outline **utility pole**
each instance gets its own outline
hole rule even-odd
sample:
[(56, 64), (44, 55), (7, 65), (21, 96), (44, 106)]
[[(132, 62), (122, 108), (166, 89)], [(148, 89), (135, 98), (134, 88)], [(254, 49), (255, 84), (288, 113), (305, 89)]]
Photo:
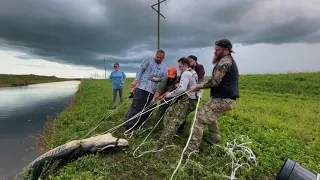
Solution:
[(104, 57), (104, 61), (105, 71), (105, 80), (106, 78), (106, 61)]
[[(167, 1), (165, 0), (161, 0), (163, 1), (158, 0), (158, 3), (155, 4), (150, 7), (158, 13), (158, 41), (157, 45), (158, 43), (157, 47), (158, 45), (158, 51), (160, 48), (160, 16), (162, 16), (165, 20), (165, 18), (160, 12), (160, 5), (161, 3)], [(158, 10), (157, 10), (153, 7), (156, 5), (158, 5)]]

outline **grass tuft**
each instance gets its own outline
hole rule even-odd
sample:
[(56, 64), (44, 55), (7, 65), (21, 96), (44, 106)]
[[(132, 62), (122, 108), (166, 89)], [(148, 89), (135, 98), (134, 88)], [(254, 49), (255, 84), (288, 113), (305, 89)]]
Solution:
[[(315, 171), (320, 172), (320, 130), (320, 112), (319, 108), (320, 92), (320, 73), (301, 73), (297, 74), (265, 75), (244, 75), (240, 77), (240, 89), (241, 97), (235, 110), (218, 118), (219, 125), (222, 135), (222, 142), (221, 146), (225, 146), (227, 142), (231, 142), (242, 135), (249, 137), (252, 142), (249, 146), (257, 157), (258, 165), (238, 170), (235, 176), (241, 179), (274, 179), (276, 175), (287, 158), (297, 161), (305, 168)], [(169, 179), (177, 164), (188, 137), (193, 113), (188, 116), (187, 126), (183, 135), (175, 138), (173, 143), (179, 146), (179, 148), (170, 148), (158, 153), (147, 154), (139, 158), (135, 158), (131, 155), (135, 149), (144, 139), (158, 119), (156, 113), (146, 125), (144, 131), (139, 132), (129, 139), (130, 147), (117, 153), (102, 155), (88, 155), (68, 164), (56, 172), (50, 174), (50, 179)], [(108, 116), (112, 111), (112, 91), (111, 84), (106, 80), (86, 80), (81, 83), (75, 99), (70, 107), (59, 115), (57, 119), (48, 122), (45, 133), (41, 140), (41, 145), (46, 151), (72, 140), (80, 139), (104, 117)], [(200, 154), (192, 155), (188, 164), (185, 168), (178, 171), (176, 175), (177, 179), (225, 179), (224, 176), (230, 176), (232, 169), (225, 164), (232, 162), (229, 155), (220, 147), (203, 142), (201, 146), (203, 150)], [(125, 121), (127, 112), (132, 100), (127, 100), (125, 105), (103, 122), (91, 135), (105, 131)], [(159, 138), (161, 131), (159, 127), (151, 135), (144, 145), (140, 148), (139, 152), (155, 149), (155, 141)], [(130, 79), (125, 85), (124, 96), (129, 96)], [(206, 90), (200, 108), (209, 98), (209, 91)], [(119, 130), (113, 135), (124, 139), (123, 131)], [(205, 132), (204, 139), (209, 136)]]

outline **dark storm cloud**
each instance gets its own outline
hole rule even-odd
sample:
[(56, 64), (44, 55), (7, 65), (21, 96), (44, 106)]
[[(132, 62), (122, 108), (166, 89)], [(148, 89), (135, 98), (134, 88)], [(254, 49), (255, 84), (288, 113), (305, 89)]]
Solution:
[[(23, 59), (42, 58), (51, 61), (61, 62), (71, 64), (91, 66), (104, 69), (104, 56), (106, 60), (107, 69), (112, 69), (112, 65), (116, 61), (120, 63), (123, 70), (134, 73), (141, 62), (146, 56), (153, 56), (156, 49), (157, 21), (156, 12), (151, 10), (152, 0), (138, 0), (134, 1), (122, 0), (107, 0), (73, 1), (53, 0), (49, 1), (37, 0), (30, 1), (20, 0), (0, 0), (0, 39), (5, 39), (1, 42), (5, 49), (11, 48), (28, 54), (19, 57)], [(251, 44), (258, 43), (270, 43), (274, 44), (294, 42), (302, 42), (308, 40), (314, 43), (320, 41), (319, 34), (320, 24), (315, 23), (311, 17), (305, 17), (298, 11), (296, 15), (296, 20), (283, 20), (283, 23), (275, 25), (266, 21), (248, 24), (255, 18), (254, 13), (250, 15), (246, 14), (259, 6), (262, 1), (247, 0), (239, 1), (218, 2), (210, 0), (170, 0), (167, 5), (162, 4), (162, 11), (166, 18), (161, 25), (161, 48), (165, 49), (167, 53), (166, 61), (169, 66), (175, 66), (177, 59), (181, 57), (175, 53), (182, 49), (191, 54), (194, 53), (189, 49), (196, 48), (201, 48), (213, 45), (214, 40), (226, 37), (232, 39), (233, 43)]]
[[(304, 18), (298, 18), (289, 22), (279, 25), (274, 25), (276, 26), (266, 28), (254, 34), (252, 34), (247, 38), (247, 42), (243, 42), (243, 44), (251, 44), (265, 42), (263, 43), (280, 44), (284, 43), (301, 42), (306, 42), (306, 38), (310, 35), (314, 34), (315, 33), (319, 30), (319, 25), (315, 24), (313, 20), (311, 20)], [(318, 43), (319, 41), (319, 36), (315, 35), (313, 37), (314, 41), (307, 41), (307, 42), (311, 43), (314, 42)]]

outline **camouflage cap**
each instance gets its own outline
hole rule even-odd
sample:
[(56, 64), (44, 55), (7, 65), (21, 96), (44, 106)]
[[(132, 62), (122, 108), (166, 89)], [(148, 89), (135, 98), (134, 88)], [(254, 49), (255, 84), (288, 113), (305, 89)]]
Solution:
[(215, 45), (225, 48), (229, 49), (231, 53), (235, 53), (234, 52), (232, 49), (232, 43), (227, 39), (222, 39), (217, 41), (216, 40)]

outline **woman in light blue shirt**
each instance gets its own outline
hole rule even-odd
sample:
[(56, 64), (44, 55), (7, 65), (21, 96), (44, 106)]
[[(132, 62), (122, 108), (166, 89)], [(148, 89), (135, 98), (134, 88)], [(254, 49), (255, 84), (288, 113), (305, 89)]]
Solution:
[(121, 104), (123, 104), (123, 85), (126, 81), (126, 76), (124, 72), (120, 71), (119, 67), (119, 63), (116, 62), (114, 65), (114, 67), (115, 71), (111, 72), (110, 77), (109, 75), (109, 80), (112, 82), (113, 86), (113, 107), (116, 103), (116, 99), (118, 91), (119, 92), (120, 100)]

